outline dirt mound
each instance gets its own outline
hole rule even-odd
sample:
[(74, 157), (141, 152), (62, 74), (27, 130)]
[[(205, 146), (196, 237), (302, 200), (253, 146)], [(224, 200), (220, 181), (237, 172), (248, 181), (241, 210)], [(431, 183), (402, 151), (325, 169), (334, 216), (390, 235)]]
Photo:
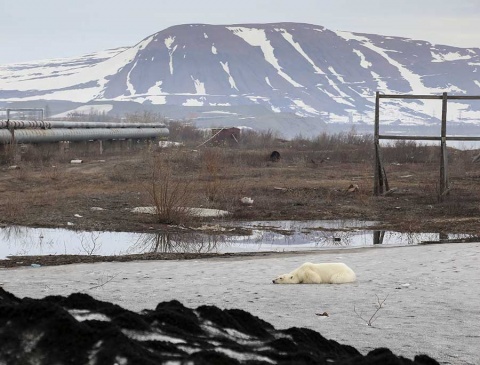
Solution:
[(75, 293), (67, 297), (51, 296), (42, 299), (18, 298), (0, 288), (0, 364), (140, 364), (144, 365), (165, 363), (214, 364), (292, 364), (418, 364), (431, 365), (439, 363), (425, 355), (418, 356), (413, 360), (395, 356), (390, 350), (383, 348), (376, 349), (365, 356), (361, 355), (355, 348), (326, 339), (317, 332), (303, 328), (292, 328), (285, 330), (277, 330), (270, 324), (242, 310), (223, 310), (214, 306), (201, 306), (194, 310), (183, 306), (179, 301), (162, 302), (153, 310), (145, 310), (139, 313), (129, 311), (111, 303), (98, 301), (86, 294)]

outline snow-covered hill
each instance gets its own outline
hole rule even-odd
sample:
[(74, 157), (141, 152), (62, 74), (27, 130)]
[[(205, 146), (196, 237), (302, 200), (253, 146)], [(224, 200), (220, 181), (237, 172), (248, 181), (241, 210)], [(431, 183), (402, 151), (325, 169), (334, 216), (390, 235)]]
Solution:
[[(193, 119), (201, 126), (241, 124), (261, 129), (277, 129), (287, 135), (314, 133), (340, 124), (346, 127), (372, 124), (375, 92), (394, 93), (480, 95), (480, 48), (465, 49), (403, 38), (329, 30), (320, 26), (295, 23), (272, 24), (224, 25), (189, 24), (171, 27), (146, 38), (134, 46), (111, 50), (74, 59), (59, 59), (0, 66), (0, 106), (22, 106), (46, 104), (57, 113), (91, 109), (114, 113), (145, 109), (158, 111), (167, 117)], [(395, 126), (437, 124), (441, 104), (437, 101), (382, 101), (382, 120)], [(466, 103), (449, 103), (448, 120), (465, 125), (480, 123), (480, 101)]]

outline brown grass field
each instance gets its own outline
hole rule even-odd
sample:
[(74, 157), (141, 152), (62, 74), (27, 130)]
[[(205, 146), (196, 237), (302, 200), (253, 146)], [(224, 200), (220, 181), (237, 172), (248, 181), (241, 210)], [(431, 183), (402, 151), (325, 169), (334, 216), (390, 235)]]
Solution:
[[(270, 133), (250, 134), (237, 143), (215, 146), (200, 143), (201, 137), (184, 139), (184, 146), (163, 149), (144, 143), (118, 149), (107, 150), (101, 155), (90, 145), (83, 143), (71, 146), (67, 151), (59, 152), (58, 145), (50, 146), (43, 145), (18, 147), (15, 155), (5, 148), (0, 179), (0, 224), (45, 227), (68, 227), (67, 222), (74, 222), (74, 229), (91, 230), (141, 231), (172, 229), (179, 225), (194, 227), (205, 222), (184, 214), (174, 214), (178, 206), (202, 207), (226, 210), (231, 213), (225, 220), (285, 220), (356, 219), (379, 221), (377, 228), (403, 232), (480, 233), (480, 164), (471, 162), (477, 151), (449, 150), (449, 175), (451, 191), (441, 202), (438, 198), (439, 147), (400, 142), (383, 148), (384, 162), (390, 187), (397, 190), (387, 196), (373, 197), (373, 143), (369, 137), (357, 137), (352, 133), (329, 136), (323, 135), (311, 140), (298, 138), (293, 141), (278, 140)], [(130, 209), (139, 206), (151, 206), (156, 202), (166, 209), (166, 215), (158, 216), (131, 213)], [(280, 153), (279, 161), (270, 161), (270, 153), (275, 150)], [(241, 197), (250, 197), (254, 201), (251, 206), (240, 203)], [(71, 159), (83, 159), (82, 164), (70, 164)], [(352, 184), (358, 186), (358, 191), (347, 191)], [(172, 135), (179, 141), (183, 135)], [(91, 207), (99, 207), (105, 210), (97, 211)]]

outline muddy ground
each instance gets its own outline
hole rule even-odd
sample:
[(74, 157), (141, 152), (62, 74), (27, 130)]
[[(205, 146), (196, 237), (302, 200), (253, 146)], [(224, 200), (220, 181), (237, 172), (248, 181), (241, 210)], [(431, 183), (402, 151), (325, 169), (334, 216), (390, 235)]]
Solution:
[[(68, 154), (46, 153), (42, 150), (30, 151), (3, 165), (0, 174), (0, 224), (4, 226), (21, 225), (36, 227), (59, 227), (85, 230), (154, 232), (160, 230), (177, 230), (184, 227), (195, 228), (210, 220), (190, 217), (164, 217), (130, 213), (133, 207), (153, 205), (152, 186), (156, 183), (157, 194), (161, 194), (168, 184), (168, 193), (182, 205), (228, 210), (231, 214), (221, 220), (282, 220), (359, 219), (379, 222), (375, 228), (403, 232), (465, 233), (474, 235), (480, 233), (480, 165), (471, 161), (475, 152), (455, 151), (450, 153), (449, 168), (450, 192), (440, 201), (438, 197), (439, 165), (435, 158), (425, 158), (425, 150), (420, 151), (421, 158), (412, 153), (409, 157), (403, 156), (403, 151), (390, 151), (384, 161), (390, 188), (395, 191), (387, 196), (373, 197), (373, 166), (370, 153), (365, 154), (354, 149), (340, 155), (334, 151), (314, 150), (295, 150), (290, 147), (276, 146), (281, 158), (277, 161), (270, 161), (271, 148), (243, 149), (227, 147), (182, 148), (171, 150), (154, 150), (142, 148), (99, 155), (86, 150), (70, 150)], [(253, 204), (241, 204), (241, 197), (253, 198)], [(70, 163), (73, 158), (83, 160), (79, 165)], [(435, 156), (435, 150), (428, 152)]]

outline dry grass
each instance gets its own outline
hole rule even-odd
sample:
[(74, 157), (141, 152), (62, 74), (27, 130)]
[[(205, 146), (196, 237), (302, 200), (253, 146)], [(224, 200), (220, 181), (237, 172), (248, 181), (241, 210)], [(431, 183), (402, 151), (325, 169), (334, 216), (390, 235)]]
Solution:
[(176, 167), (172, 161), (173, 154), (165, 153), (156, 156), (152, 159), (151, 174), (151, 180), (149, 183), (148, 191), (156, 211), (157, 222), (169, 224), (184, 224), (191, 220), (190, 208), (194, 197), (191, 186), (193, 182), (189, 179), (176, 179), (175, 172)]
[[(259, 136), (251, 133), (242, 137), (237, 146), (214, 147), (206, 145), (194, 150), (196, 134), (184, 147), (154, 150), (145, 145), (135, 149), (107, 149), (105, 154), (100, 156), (97, 151), (87, 151), (83, 145), (72, 145), (63, 155), (57, 150), (57, 155), (48, 152), (37, 158), (31, 156), (19, 162), (21, 170), (8, 170), (6, 165), (0, 179), (0, 190), (2, 222), (25, 224), (56, 225), (71, 220), (74, 213), (81, 213), (85, 218), (75, 222), (77, 228), (144, 230), (162, 223), (188, 224), (192, 219), (183, 208), (204, 207), (227, 210), (232, 213), (231, 219), (325, 219), (352, 218), (389, 221), (391, 227), (399, 230), (418, 229), (445, 217), (459, 218), (480, 216), (480, 195), (477, 188), (480, 177), (480, 165), (470, 162), (475, 153), (451, 150), (449, 154), (449, 171), (452, 190), (443, 203), (437, 201), (439, 170), (436, 147), (400, 143), (383, 147), (384, 163), (391, 188), (398, 188), (395, 193), (387, 197), (373, 197), (373, 142), (367, 138), (361, 138), (351, 134), (332, 136), (323, 135), (313, 140), (297, 139), (293, 141), (283, 141), (268, 133)], [(155, 218), (130, 214), (125, 211), (139, 205), (157, 205), (160, 213)], [(449, 230), (477, 231), (480, 227), (467, 223), (458, 223), (457, 227), (449, 226)], [(243, 205), (238, 201), (246, 195), (254, 200), (253, 206)], [(269, 156), (274, 149), (282, 155), (278, 162), (270, 161)], [(66, 156), (84, 159), (84, 164), (72, 165)], [(107, 212), (94, 214), (89, 211), (92, 206), (105, 208)], [(350, 184), (358, 185), (359, 191), (347, 192)], [(190, 134), (179, 130), (178, 134), (185, 138)]]

